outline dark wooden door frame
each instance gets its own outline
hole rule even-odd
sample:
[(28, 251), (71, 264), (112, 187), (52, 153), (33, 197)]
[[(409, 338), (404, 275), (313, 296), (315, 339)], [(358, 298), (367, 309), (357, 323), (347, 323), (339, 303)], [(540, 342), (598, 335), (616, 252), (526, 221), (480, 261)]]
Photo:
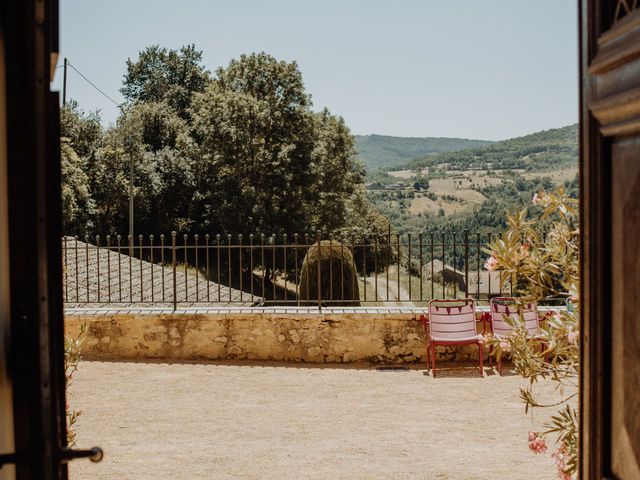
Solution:
[[(640, 11), (632, 0), (579, 0), (580, 38), (580, 149), (581, 285), (582, 347), (581, 356), (581, 478), (597, 480), (616, 477), (612, 455), (614, 447), (613, 438), (612, 408), (625, 408), (614, 404), (612, 377), (615, 368), (624, 369), (624, 365), (613, 365), (613, 354), (623, 347), (612, 343), (613, 328), (612, 323), (613, 281), (625, 280), (612, 276), (612, 265), (614, 261), (612, 212), (614, 208), (621, 208), (612, 203), (612, 173), (616, 160), (613, 156), (613, 143), (640, 136)], [(638, 462), (633, 458), (629, 458), (629, 462)]]
[[(607, 169), (604, 160), (604, 140), (588, 106), (587, 99), (591, 96), (588, 68), (597, 51), (597, 40), (604, 24), (600, 2), (589, 0), (579, 0), (580, 90), (580, 156), (579, 170), (580, 192), (581, 259), (581, 314), (582, 326), (581, 375), (581, 425), (581, 449), (580, 470), (582, 478), (594, 479), (603, 477), (598, 474), (606, 460), (601, 455), (608, 450), (601, 433), (607, 428), (608, 420), (600, 415), (605, 409), (606, 400), (602, 383), (606, 376), (602, 375), (605, 359), (609, 357), (604, 340), (603, 321), (602, 288), (609, 284), (604, 277), (607, 271), (605, 263), (608, 254), (606, 228), (607, 220), (603, 214), (605, 208), (599, 208), (603, 198), (608, 198), (608, 182), (602, 181)], [(599, 452), (592, 458), (589, 452)]]
[(10, 343), (7, 362), (13, 390), (15, 452), (5, 452), (3, 461), (15, 464), (16, 478), (56, 480), (68, 477), (64, 461), (66, 443), (64, 373), (64, 351), (60, 248), (61, 222), (60, 165), (58, 94), (50, 92), (50, 82), (54, 71), (58, 48), (58, 0), (7, 1), (0, 2), (0, 26), (5, 45), (7, 137), (10, 274)]

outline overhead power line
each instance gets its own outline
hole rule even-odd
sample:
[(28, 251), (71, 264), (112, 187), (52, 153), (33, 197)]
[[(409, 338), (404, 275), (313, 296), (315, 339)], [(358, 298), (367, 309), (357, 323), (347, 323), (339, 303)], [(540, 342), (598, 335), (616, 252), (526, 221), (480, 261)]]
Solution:
[[(120, 106), (120, 103), (116, 101), (96, 85), (77, 69), (74, 65), (67, 61), (67, 66), (71, 67), (74, 71), (95, 89), (116, 106)], [(65, 67), (64, 65), (60, 65), (55, 68)]]

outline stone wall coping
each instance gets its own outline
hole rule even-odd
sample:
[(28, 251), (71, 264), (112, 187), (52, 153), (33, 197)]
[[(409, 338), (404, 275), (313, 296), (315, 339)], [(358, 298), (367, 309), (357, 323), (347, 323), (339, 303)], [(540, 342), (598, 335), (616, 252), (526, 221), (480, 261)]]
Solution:
[[(276, 315), (280, 314), (287, 315), (337, 315), (341, 314), (356, 315), (392, 315), (396, 314), (419, 315), (426, 313), (427, 309), (423, 307), (396, 307), (392, 306), (382, 307), (325, 307), (321, 308), (315, 307), (224, 307), (197, 306), (173, 309), (173, 308), (150, 306), (141, 306), (135, 307), (131, 306), (121, 307), (108, 306), (96, 308), (84, 307), (65, 307), (64, 314), (70, 316), (100, 316), (123, 315), (189, 315), (193, 314), (222, 315), (234, 314), (253, 315)], [(537, 308), (541, 312), (547, 312), (564, 311), (566, 307), (548, 306), (541, 306)], [(484, 313), (489, 311), (489, 306), (475, 306), (478, 312)]]

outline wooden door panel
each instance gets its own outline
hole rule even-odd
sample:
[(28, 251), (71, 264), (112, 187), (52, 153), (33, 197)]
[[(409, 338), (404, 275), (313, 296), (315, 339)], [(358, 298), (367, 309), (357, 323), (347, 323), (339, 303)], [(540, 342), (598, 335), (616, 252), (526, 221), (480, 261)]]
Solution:
[(640, 280), (640, 137), (633, 136), (613, 141), (611, 148), (611, 179), (612, 269), (611, 340), (612, 344), (611, 399), (611, 471), (617, 478), (640, 478), (640, 369), (638, 365), (640, 358), (640, 296), (638, 290)]
[(581, 5), (581, 195), (583, 325), (582, 418), (582, 477), (592, 479), (614, 478), (625, 479), (640, 479), (640, 346), (640, 13), (638, 0), (582, 0)]

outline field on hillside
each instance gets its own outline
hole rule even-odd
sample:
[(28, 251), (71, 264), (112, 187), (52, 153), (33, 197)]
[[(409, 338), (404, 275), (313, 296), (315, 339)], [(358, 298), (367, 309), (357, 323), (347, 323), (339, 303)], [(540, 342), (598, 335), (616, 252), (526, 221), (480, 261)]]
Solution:
[(388, 172), (389, 175), (395, 178), (404, 179), (408, 179), (415, 175), (415, 173), (411, 170), (400, 170), (396, 171), (392, 171)]
[(578, 173), (578, 167), (576, 166), (562, 169), (546, 171), (536, 172), (529, 172), (522, 175), (525, 179), (533, 179), (539, 177), (546, 177), (550, 178), (557, 185), (559, 185), (566, 181), (572, 181)]
[[(528, 172), (522, 169), (514, 170), (493, 170), (489, 172), (474, 170), (449, 170), (443, 173), (443, 178), (433, 178), (429, 180), (429, 187), (427, 191), (414, 192), (414, 198), (404, 198), (406, 212), (412, 215), (428, 213), (438, 214), (441, 208), (446, 216), (470, 212), (476, 207), (482, 205), (487, 199), (479, 190), (487, 187), (516, 182), (518, 178), (529, 180), (537, 178), (550, 178), (554, 184), (559, 185), (574, 178), (577, 173), (577, 167), (569, 167), (555, 170)], [(399, 170), (388, 172), (390, 176), (400, 179), (406, 180), (415, 176), (417, 172), (410, 170)], [(394, 199), (388, 199), (387, 204), (393, 208), (401, 208), (400, 202)], [(411, 188), (403, 190), (397, 190), (405, 193), (412, 192)], [(436, 197), (429, 198), (428, 194), (432, 194)]]
[[(463, 213), (472, 210), (473, 206), (481, 204), (484, 200), (484, 196), (478, 192), (467, 190), (455, 191), (467, 198), (458, 197), (454, 200), (440, 198), (434, 201), (424, 196), (418, 196), (411, 200), (411, 204), (408, 210), (410, 214), (415, 215), (428, 212), (437, 213), (442, 209), (445, 215), (451, 215), (457, 213)], [(483, 198), (482, 200), (472, 199), (476, 194)]]

